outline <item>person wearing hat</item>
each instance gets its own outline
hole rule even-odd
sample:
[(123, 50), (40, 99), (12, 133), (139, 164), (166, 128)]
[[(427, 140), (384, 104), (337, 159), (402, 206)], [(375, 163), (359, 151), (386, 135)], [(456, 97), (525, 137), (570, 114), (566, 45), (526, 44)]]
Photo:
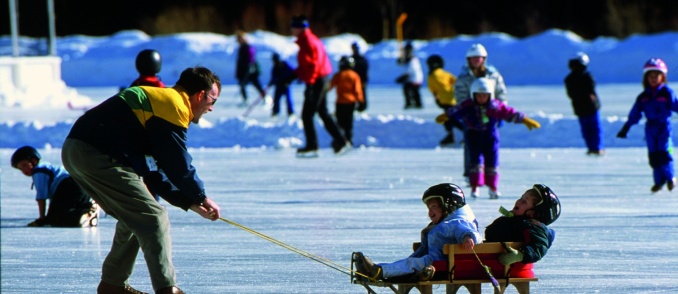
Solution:
[(673, 133), (671, 120), (672, 112), (678, 112), (678, 99), (675, 93), (667, 84), (668, 67), (662, 59), (656, 58), (651, 58), (644, 65), (642, 82), (644, 89), (637, 97), (629, 113), (627, 120), (617, 135), (618, 138), (626, 138), (630, 127), (638, 123), (644, 114), (647, 121), (645, 125), (645, 138), (648, 151), (649, 163), (652, 168), (654, 184), (651, 188), (651, 192), (659, 192), (666, 183), (668, 191), (672, 191), (676, 184), (676, 179), (673, 161)]
[(286, 104), (288, 117), (294, 116), (294, 105), (290, 90), (290, 86), (288, 83), (293, 74), (293, 68), (289, 65), (287, 61), (283, 60), (278, 53), (273, 53), (272, 56), (273, 67), (272, 65), (270, 80), (267, 86), (267, 88), (275, 87), (273, 98), (272, 117), (276, 117), (279, 113), (281, 108), (281, 99), (283, 95), (286, 97)]
[(80, 227), (97, 226), (99, 213), (98, 207), (91, 199), (76, 183), (64, 168), (42, 160), (41, 154), (32, 146), (24, 146), (17, 149), (11, 157), (11, 165), (33, 180), (31, 189), (35, 188), (36, 192), (35, 198), (38, 206), (39, 217), (27, 225), (31, 227), (40, 227), (44, 226), (61, 227)]
[(330, 75), (333, 70), (325, 48), (320, 39), (312, 33), (307, 19), (304, 15), (293, 17), (291, 24), (292, 34), (297, 38), (295, 42), (299, 47), (297, 58), (298, 66), (294, 72), (296, 77), (302, 80), (306, 86), (304, 93), (304, 102), (302, 112), (302, 120), (307, 144), (297, 150), (297, 157), (316, 157), (319, 144), (315, 128), (315, 113), (319, 115), (327, 132), (334, 138), (331, 144), (335, 154), (342, 154), (352, 147), (341, 133), (336, 123), (328, 111), (326, 98), (329, 84)]
[(136, 58), (135, 64), (139, 75), (139, 77), (131, 83), (130, 87), (137, 86), (144, 86), (165, 87), (165, 85), (157, 74), (160, 72), (162, 64), (161, 54), (157, 51), (152, 49), (146, 49), (139, 52)]
[(568, 65), (571, 71), (564, 80), (568, 97), (571, 99), (572, 106), (575, 114), (578, 118), (582, 135), (585, 141), (588, 150), (587, 155), (603, 155), (605, 151), (604, 148), (602, 123), (599, 111), (600, 107), (600, 100), (595, 90), (595, 82), (592, 75), (587, 69), (589, 63), (589, 59), (588, 55), (582, 52), (578, 52), (576, 56), (569, 60)]

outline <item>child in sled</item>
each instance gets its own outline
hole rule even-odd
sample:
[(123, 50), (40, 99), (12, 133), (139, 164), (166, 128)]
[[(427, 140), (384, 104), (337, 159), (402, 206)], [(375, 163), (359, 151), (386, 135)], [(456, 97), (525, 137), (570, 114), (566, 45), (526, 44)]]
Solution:
[[(546, 255), (547, 251), (551, 246), (555, 237), (555, 231), (547, 226), (554, 222), (559, 216), (561, 207), (558, 197), (549, 187), (542, 184), (536, 184), (531, 188), (526, 190), (520, 198), (515, 202), (514, 206), (510, 211), (502, 207), (499, 209), (503, 216), (494, 220), (485, 230), (485, 242), (522, 242), (523, 246), (518, 250), (507, 247), (508, 252), (499, 256), (499, 262), (503, 265), (508, 265), (516, 263), (530, 264), (538, 261)], [(514, 271), (512, 267), (512, 272), (518, 272), (519, 268)], [(531, 271), (531, 264), (528, 269)]]
[(444, 183), (427, 188), (422, 197), (422, 201), (428, 206), (428, 213), (431, 223), (421, 231), (421, 246), (407, 258), (390, 263), (383, 263), (375, 264), (360, 252), (354, 252), (352, 258), (356, 265), (357, 271), (373, 280), (380, 280), (391, 281), (419, 279), (427, 280), (431, 278), (435, 272), (433, 265), (434, 261), (447, 260), (442, 251), (445, 244), (462, 244), (470, 252), (476, 244), (481, 242), (481, 237), (478, 231), (478, 224), (475, 216), (470, 206), (466, 205), (463, 191), (456, 184)]

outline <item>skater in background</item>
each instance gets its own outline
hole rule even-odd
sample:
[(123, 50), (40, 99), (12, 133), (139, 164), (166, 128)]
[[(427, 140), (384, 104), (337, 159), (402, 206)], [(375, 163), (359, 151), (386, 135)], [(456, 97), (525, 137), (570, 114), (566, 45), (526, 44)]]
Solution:
[(236, 78), (238, 82), (243, 100), (241, 105), (246, 107), (248, 97), (246, 88), (249, 83), (253, 84), (263, 99), (266, 93), (259, 80), (260, 70), (258, 63), (256, 61), (256, 52), (254, 47), (247, 42), (246, 33), (243, 31), (239, 31), (235, 33), (239, 46), (236, 63)]
[[(477, 243), (482, 242), (482, 238), (478, 230), (478, 223), (470, 206), (466, 204), (464, 194), (461, 188), (454, 184), (448, 183), (442, 183), (430, 187), (423, 193), (422, 200), (428, 209), (428, 215), (431, 221), (428, 226), (421, 231), (421, 245), (407, 258), (390, 263), (384, 263), (374, 264), (369, 257), (365, 256), (360, 252), (355, 252), (352, 257), (358, 271), (374, 280), (383, 280), (395, 282), (415, 282), (421, 280), (429, 280), (435, 272), (434, 261), (448, 260), (443, 251), (444, 244), (463, 244), (466, 250), (471, 251)], [(447, 272), (447, 268), (438, 270)]]
[(530, 130), (541, 127), (539, 123), (510, 107), (500, 100), (491, 98), (494, 93), (494, 80), (487, 78), (478, 78), (473, 83), (470, 90), (474, 98), (465, 100), (457, 107), (448, 109), (446, 113), (442, 114), (436, 118), (436, 122), (443, 123), (450, 118), (456, 119), (464, 123), (467, 134), (465, 144), (469, 146), (471, 169), (469, 173), (470, 184), (472, 188), (472, 197), (479, 197), (479, 187), (488, 185), (490, 199), (497, 199), (501, 194), (498, 189), (499, 177), (499, 155), (500, 143), (498, 125), (500, 120), (523, 124)]
[[(436, 105), (443, 109), (444, 113), (450, 108), (456, 106), (457, 102), (455, 98), (454, 85), (456, 81), (456, 77), (443, 69), (444, 65), (444, 60), (440, 55), (436, 54), (429, 56), (426, 61), (429, 69), (428, 80), (428, 87), (434, 97)], [(450, 119), (443, 124), (445, 130), (447, 134), (440, 142), (441, 147), (453, 144), (456, 142), (453, 128), (457, 128), (463, 132), (464, 127), (460, 122), (454, 119)]]
[(403, 92), (405, 100), (404, 108), (407, 109), (414, 108), (419, 109), (423, 108), (420, 92), (420, 88), (423, 83), (423, 72), (420, 60), (413, 52), (413, 46), (411, 42), (408, 42), (403, 49), (403, 57), (397, 60), (398, 64), (405, 66), (405, 73), (400, 76), (395, 81), (403, 85)]
[(354, 111), (357, 110), (361, 112), (365, 110), (365, 105), (360, 76), (353, 70), (354, 61), (351, 57), (345, 56), (341, 56), (339, 63), (339, 71), (332, 78), (328, 90), (336, 88), (336, 94), (335, 113), (338, 125), (343, 131), (343, 135), (352, 146)]
[(280, 103), (282, 96), (285, 96), (288, 116), (294, 116), (294, 108), (289, 83), (294, 74), (293, 73), (294, 69), (285, 61), (280, 59), (280, 55), (277, 53), (273, 53), (272, 57), (273, 65), (271, 72), (271, 77), (267, 87), (268, 88), (275, 86), (273, 98), (272, 116), (275, 117), (279, 114), (281, 108)]
[(659, 192), (666, 183), (668, 191), (672, 191), (676, 184), (676, 180), (673, 159), (673, 143), (672, 139), (673, 133), (671, 121), (672, 112), (678, 112), (678, 100), (675, 93), (667, 84), (667, 78), (668, 68), (664, 61), (658, 58), (652, 58), (646, 62), (643, 68), (643, 77), (642, 82), (644, 89), (637, 97), (631, 109), (626, 122), (617, 134), (617, 138), (626, 138), (630, 127), (638, 123), (644, 114), (647, 121), (645, 125), (645, 138), (648, 151), (649, 163), (652, 168), (654, 184), (651, 188), (651, 192)]
[(354, 62), (353, 70), (360, 76), (360, 80), (361, 82), (364, 101), (363, 111), (367, 109), (367, 93), (368, 73), (369, 63), (367, 59), (360, 53), (360, 48), (357, 42), (353, 42), (351, 47), (353, 53), (351, 57), (353, 58)]
[(595, 83), (591, 74), (587, 69), (589, 62), (589, 56), (582, 52), (578, 52), (576, 56), (568, 61), (568, 65), (571, 71), (564, 80), (566, 88), (567, 94), (571, 100), (572, 106), (575, 114), (578, 118), (582, 134), (588, 150), (586, 154), (593, 155), (603, 155), (605, 152), (604, 148), (602, 124), (599, 110), (601, 106), (600, 100), (595, 90)]
[(297, 58), (298, 63), (293, 80), (297, 77), (305, 83), (306, 87), (304, 93), (304, 103), (302, 111), (302, 119), (306, 141), (305, 146), (297, 150), (297, 157), (317, 157), (318, 141), (315, 126), (315, 117), (316, 113), (320, 116), (327, 131), (333, 139), (331, 144), (335, 154), (340, 154), (350, 149), (351, 145), (343, 136), (328, 110), (326, 97), (331, 73), (333, 69), (322, 41), (311, 32), (307, 18), (303, 16), (294, 16), (291, 25), (292, 34), (297, 38), (295, 42), (299, 47)]
[[(499, 260), (501, 264), (508, 265), (520, 262), (524, 264), (537, 262), (544, 257), (554, 241), (555, 231), (547, 226), (557, 220), (560, 214), (561, 205), (557, 196), (549, 187), (542, 184), (536, 184), (531, 188), (526, 190), (520, 198), (515, 202), (514, 207), (510, 210), (500, 207), (502, 216), (494, 220), (485, 230), (485, 242), (523, 242), (523, 247), (518, 250), (508, 247), (508, 252), (500, 255)], [(521, 271), (514, 265), (511, 270), (515, 273)]]
[(81, 227), (96, 226), (98, 222), (98, 206), (92, 202), (91, 198), (80, 188), (63, 167), (43, 161), (39, 152), (31, 146), (23, 146), (15, 151), (11, 158), (12, 167), (18, 169), (25, 175), (32, 178), (33, 182), (31, 188), (36, 190), (35, 198), (38, 206), (39, 217), (27, 225), (33, 227), (51, 226), (56, 227)]
[[(470, 90), (471, 86), (476, 79), (482, 77), (490, 79), (494, 81), (494, 90), (493, 97), (507, 104), (506, 96), (507, 92), (503, 77), (495, 67), (487, 63), (488, 53), (485, 47), (481, 44), (477, 43), (470, 46), (466, 53), (466, 65), (462, 66), (462, 70), (457, 76), (454, 88), (456, 98), (458, 105), (472, 97)], [(463, 175), (468, 183), (469, 181), (469, 175), (471, 167), (470, 156), (470, 152), (467, 144), (464, 144), (464, 171)], [(464, 135), (464, 139), (467, 143), (467, 133), (465, 130)]]
[(150, 49), (145, 49), (138, 53), (135, 63), (139, 76), (130, 86), (151, 86), (164, 88), (165, 85), (157, 74), (160, 72), (162, 64), (161, 54), (158, 51)]

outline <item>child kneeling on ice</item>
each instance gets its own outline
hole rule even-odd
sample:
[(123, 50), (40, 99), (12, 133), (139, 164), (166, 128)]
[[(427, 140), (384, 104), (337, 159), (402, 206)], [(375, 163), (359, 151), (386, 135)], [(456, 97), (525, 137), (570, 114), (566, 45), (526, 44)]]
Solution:
[[(98, 222), (98, 207), (73, 179), (63, 167), (41, 161), (42, 157), (36, 149), (30, 146), (23, 146), (15, 151), (11, 158), (12, 167), (20, 170), (23, 174), (32, 178), (33, 182), (31, 189), (35, 186), (36, 193), (35, 197), (39, 212), (39, 218), (29, 223), (28, 227), (40, 227), (44, 226), (61, 227), (83, 227), (96, 226)], [(47, 204), (49, 199), (49, 207)]]
[(443, 251), (444, 244), (462, 244), (470, 252), (476, 244), (481, 242), (481, 237), (479, 233), (477, 220), (472, 210), (465, 202), (465, 197), (461, 188), (454, 184), (444, 183), (427, 188), (422, 197), (422, 201), (428, 206), (428, 215), (432, 222), (421, 232), (421, 246), (407, 258), (395, 262), (375, 264), (360, 252), (354, 252), (352, 258), (356, 265), (357, 271), (373, 280), (398, 281), (429, 280), (435, 272), (433, 265), (434, 261), (446, 260)]
[(470, 156), (471, 167), (469, 178), (472, 189), (472, 197), (479, 197), (479, 186), (488, 185), (490, 199), (496, 199), (501, 195), (498, 189), (499, 175), (498, 171), (500, 142), (499, 137), (498, 123), (502, 120), (523, 124), (530, 130), (541, 127), (538, 122), (529, 118), (524, 114), (507, 105), (498, 99), (492, 99), (495, 85), (493, 80), (486, 78), (478, 78), (471, 85), (471, 99), (464, 100), (459, 106), (447, 109), (445, 113), (436, 117), (436, 123), (443, 124), (451, 118), (461, 121), (466, 127), (466, 135)]
[(485, 233), (485, 242), (523, 242), (523, 246), (518, 250), (507, 247), (508, 252), (499, 256), (499, 262), (504, 265), (520, 262), (525, 264), (537, 262), (547, 253), (555, 238), (555, 231), (547, 226), (555, 221), (559, 216), (561, 207), (558, 197), (549, 187), (542, 184), (536, 184), (530, 189), (526, 190), (523, 194), (515, 203), (514, 207), (509, 211), (501, 206), (500, 211), (503, 215), (487, 227)]

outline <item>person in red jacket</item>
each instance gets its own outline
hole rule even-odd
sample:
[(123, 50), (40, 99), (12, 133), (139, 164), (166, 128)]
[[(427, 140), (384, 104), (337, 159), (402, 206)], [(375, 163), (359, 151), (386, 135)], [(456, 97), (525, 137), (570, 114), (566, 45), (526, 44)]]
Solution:
[(333, 76), (330, 83), (329, 89), (336, 88), (336, 93), (335, 114), (339, 127), (343, 130), (345, 138), (353, 145), (352, 137), (353, 121), (354, 119), (353, 114), (354, 110), (364, 111), (366, 107), (363, 90), (360, 77), (353, 69), (355, 64), (353, 57), (342, 56), (339, 62), (340, 71)]
[(352, 147), (348, 141), (343, 137), (337, 125), (328, 111), (326, 98), (329, 84), (329, 76), (332, 72), (332, 67), (324, 46), (320, 39), (311, 32), (307, 18), (303, 15), (293, 17), (291, 24), (292, 34), (297, 38), (296, 43), (300, 48), (297, 56), (298, 66), (294, 71), (295, 75), (305, 83), (304, 100), (302, 112), (302, 119), (306, 141), (306, 146), (297, 150), (297, 157), (317, 157), (318, 143), (314, 122), (314, 117), (316, 113), (320, 116), (327, 131), (333, 138), (332, 145), (335, 154), (341, 154)]

